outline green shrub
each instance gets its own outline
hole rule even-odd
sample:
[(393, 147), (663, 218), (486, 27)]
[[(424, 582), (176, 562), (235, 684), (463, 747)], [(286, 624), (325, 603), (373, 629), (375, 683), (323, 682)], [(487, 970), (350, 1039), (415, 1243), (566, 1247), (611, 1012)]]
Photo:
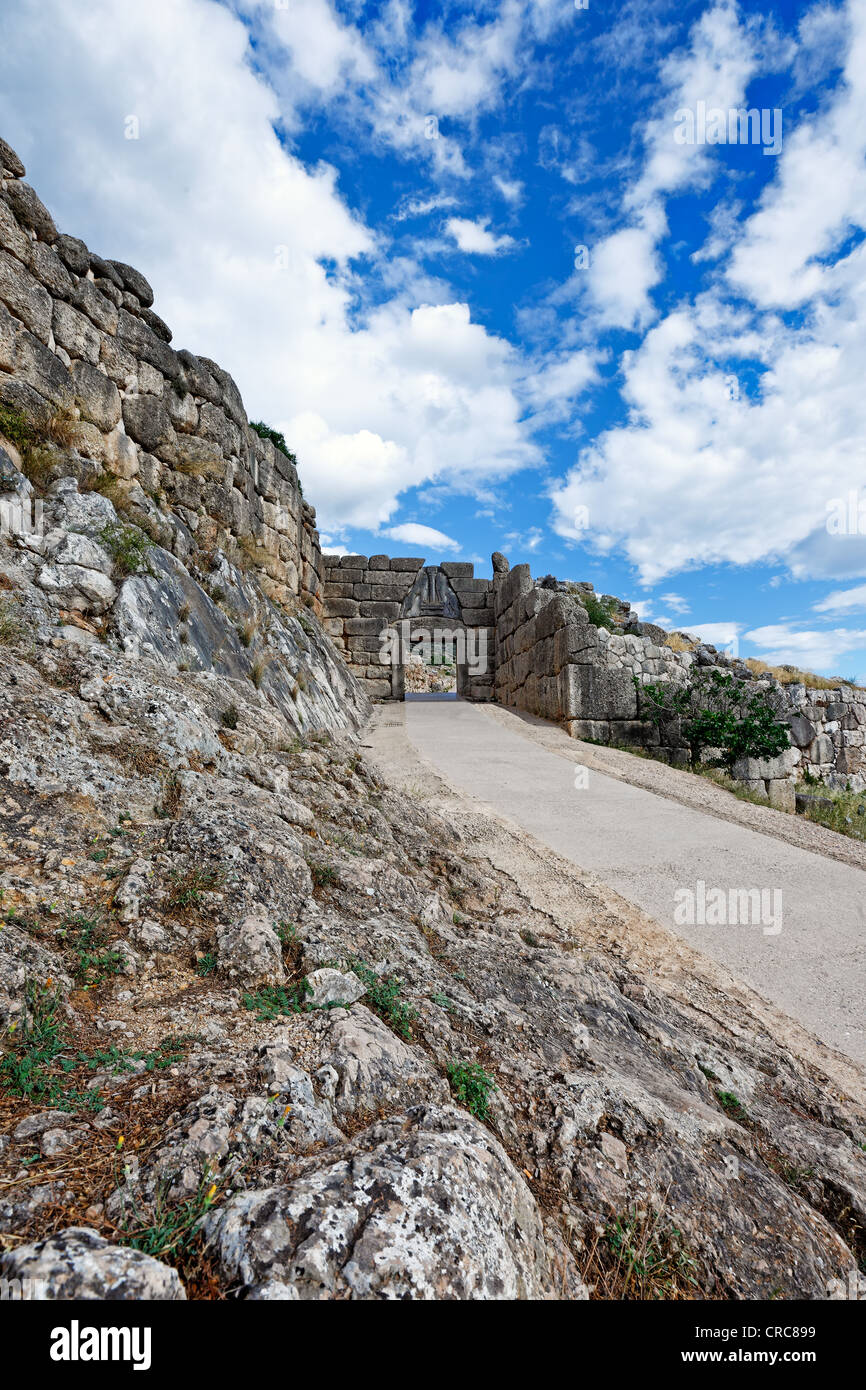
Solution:
[(773, 758), (790, 745), (789, 727), (780, 721), (774, 704), (765, 692), (750, 692), (746, 682), (718, 668), (699, 672), (684, 686), (675, 686), (671, 683), (642, 685), (635, 679), (639, 702), (638, 717), (656, 725), (663, 739), (673, 720), (679, 720), (683, 739), (688, 746), (691, 765), (699, 764), (707, 747), (719, 750), (711, 765), (731, 770), (736, 762), (745, 758)]
[(597, 628), (605, 628), (610, 631), (615, 630), (616, 626), (614, 616), (616, 609), (614, 601), (610, 600), (604, 602), (594, 594), (579, 590), (575, 595), (587, 611), (590, 622)]
[(146, 566), (146, 554), (154, 543), (143, 531), (133, 525), (121, 523), (108, 523), (99, 534), (99, 539), (111, 556), (119, 572), (126, 576), (141, 572)]
[(364, 1002), (375, 1012), (400, 1036), (407, 1040), (411, 1040), (413, 1024), (417, 1018), (417, 1013), (402, 997), (402, 984), (395, 975), (381, 976), (363, 962), (355, 960), (350, 963), (352, 970), (366, 987)]
[(286, 456), (293, 465), (298, 466), (295, 454), (290, 450), (282, 433), (270, 427), (261, 421), (252, 421), (249, 426), (262, 438), (268, 440)]
[(490, 1095), (497, 1089), (493, 1078), (479, 1063), (467, 1063), (451, 1062), (445, 1070), (453, 1093), (459, 1104), (463, 1105), (474, 1115), (481, 1120), (488, 1119)]

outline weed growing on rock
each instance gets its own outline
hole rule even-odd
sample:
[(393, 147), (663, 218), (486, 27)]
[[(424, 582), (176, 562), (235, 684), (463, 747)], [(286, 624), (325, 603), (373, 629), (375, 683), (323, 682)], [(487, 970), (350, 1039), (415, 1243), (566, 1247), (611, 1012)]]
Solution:
[(244, 993), (243, 1002), (246, 1008), (256, 1011), (258, 1019), (262, 1021), (270, 1021), (280, 1016), (287, 1016), (301, 1012), (310, 1006), (305, 1004), (306, 997), (313, 992), (307, 981), (303, 980), (296, 985), (286, 987), (276, 986), (264, 986), (254, 992)]
[(497, 1089), (493, 1077), (478, 1063), (460, 1063), (455, 1061), (448, 1064), (446, 1072), (451, 1088), (456, 1100), (480, 1120), (487, 1121), (489, 1114), (489, 1100), (492, 1093)]
[(366, 987), (365, 1003), (375, 1012), (400, 1036), (411, 1041), (413, 1025), (417, 1018), (417, 1013), (402, 997), (402, 984), (395, 975), (380, 976), (370, 967), (359, 960), (350, 961), (350, 967)]
[(119, 523), (108, 523), (99, 533), (99, 539), (111, 556), (119, 573), (124, 576), (141, 573), (146, 567), (146, 554), (155, 542), (135, 525)]

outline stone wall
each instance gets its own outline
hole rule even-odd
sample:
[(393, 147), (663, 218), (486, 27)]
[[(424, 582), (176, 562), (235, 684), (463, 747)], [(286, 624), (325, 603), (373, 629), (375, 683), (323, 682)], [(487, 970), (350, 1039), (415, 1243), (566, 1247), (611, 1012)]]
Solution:
[(576, 590), (591, 591), (592, 586), (534, 583), (527, 564), (495, 575), (495, 699), (502, 704), (560, 722), (573, 737), (645, 748), (664, 760), (683, 763), (688, 755), (674, 723), (669, 732), (668, 746), (663, 746), (657, 727), (642, 717), (638, 686), (669, 682), (685, 684), (694, 668), (719, 668), (749, 682), (749, 689), (770, 694), (790, 727), (791, 746), (774, 759), (745, 759), (734, 768), (736, 778), (780, 808), (794, 810), (797, 782), (811, 775), (833, 788), (866, 789), (866, 692), (849, 686), (824, 690), (758, 677), (742, 662), (694, 638), (691, 650), (672, 650), (663, 629), (633, 620), (626, 604), (619, 604), (620, 629), (611, 631), (593, 626)]
[(445, 562), (438, 566), (425, 566), (423, 558), (355, 555), (324, 555), (323, 610), (325, 628), (372, 699), (402, 699), (404, 691), (403, 662), (392, 659), (384, 639), (407, 621), (413, 634), (420, 627), (470, 628), (488, 656), (484, 671), (473, 675), (458, 671), (458, 693), (467, 699), (482, 700), (493, 698), (493, 674), (489, 658), (493, 651), (493, 586), (490, 580), (475, 578), (473, 563)]
[[(24, 167), (11, 149), (0, 140), (0, 402), (35, 425), (48, 444), (53, 436), (74, 448), (80, 459), (79, 484), (107, 491), (116, 505), (183, 560), (195, 545), (205, 553), (225, 549), (251, 569), (269, 597), (291, 608), (301, 602), (321, 613), (322, 567), (314, 511), (303, 499), (296, 469), (291, 458), (250, 428), (238, 387), (213, 360), (171, 347), (172, 332), (153, 309), (153, 291), (144, 276), (128, 265), (100, 257), (74, 236), (59, 234), (51, 215), (24, 179)], [(50, 482), (50, 456), (42, 464)]]

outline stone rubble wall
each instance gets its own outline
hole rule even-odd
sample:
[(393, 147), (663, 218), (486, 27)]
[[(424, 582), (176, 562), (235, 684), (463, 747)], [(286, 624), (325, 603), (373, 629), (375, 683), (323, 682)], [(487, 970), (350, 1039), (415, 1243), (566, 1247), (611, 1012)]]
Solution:
[(613, 631), (593, 626), (580, 599), (563, 584), (553, 588), (533, 583), (528, 565), (521, 565), (495, 575), (495, 698), (499, 703), (560, 722), (573, 737), (643, 748), (670, 762), (685, 762), (687, 752), (673, 727), (668, 747), (662, 747), (658, 728), (641, 717), (637, 686), (670, 681), (684, 685), (695, 666), (722, 668), (774, 697), (790, 727), (791, 746), (774, 759), (745, 759), (734, 768), (736, 778), (780, 808), (794, 810), (797, 783), (809, 774), (832, 788), (866, 789), (866, 696), (850, 686), (824, 690), (758, 677), (740, 661), (699, 642), (692, 651), (676, 651), (665, 644), (665, 630), (628, 619), (632, 631)]
[[(325, 554), (323, 604), (324, 628), (371, 699), (403, 699), (404, 673), (401, 667), (384, 664), (380, 658), (383, 648), (383, 636), (404, 618), (407, 601), (421, 571), (427, 568), (422, 558)], [(460, 608), (460, 618), (412, 616), (412, 627), (459, 626), (477, 629), (488, 658), (488, 670), (470, 677), (459, 693), (466, 698), (483, 701), (492, 698), (493, 676), (489, 661), (494, 649), (492, 581), (474, 577), (474, 564), (454, 561), (433, 568), (444, 574)]]
[(61, 429), (81, 459), (81, 486), (101, 486), (110, 477), (112, 498), (131, 518), (159, 531), (170, 527), (168, 547), (183, 560), (194, 546), (205, 552), (223, 549), (240, 554), (269, 597), (291, 609), (303, 603), (321, 615), (322, 563), (314, 509), (304, 501), (294, 462), (250, 428), (239, 391), (231, 376), (213, 361), (172, 347), (172, 332), (153, 309), (154, 294), (144, 275), (126, 264), (101, 258), (75, 237), (59, 233), (50, 214), (24, 178), (25, 169), (13, 151), (0, 140), (0, 402), (38, 423)]

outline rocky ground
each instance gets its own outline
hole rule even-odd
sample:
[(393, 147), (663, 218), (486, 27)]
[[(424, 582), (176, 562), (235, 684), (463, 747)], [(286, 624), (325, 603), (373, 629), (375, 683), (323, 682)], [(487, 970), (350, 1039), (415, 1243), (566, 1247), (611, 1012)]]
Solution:
[(629, 946), (631, 922), (586, 888), (578, 916), (535, 896), (531, 879), (491, 861), (470, 822), (432, 807), (425, 788), (382, 774), (358, 735), (370, 711), (311, 615), (283, 613), (219, 555), (205, 573), (154, 546), (124, 574), (106, 499), (61, 482), (49, 494), (46, 536), (0, 543), (0, 919), (0, 1277), (39, 1277), (53, 1298), (824, 1298), (845, 1285), (865, 1255), (866, 1119), (857, 1074), (817, 1047), (794, 1050), (744, 991), (734, 999), (683, 951), (676, 963)]

